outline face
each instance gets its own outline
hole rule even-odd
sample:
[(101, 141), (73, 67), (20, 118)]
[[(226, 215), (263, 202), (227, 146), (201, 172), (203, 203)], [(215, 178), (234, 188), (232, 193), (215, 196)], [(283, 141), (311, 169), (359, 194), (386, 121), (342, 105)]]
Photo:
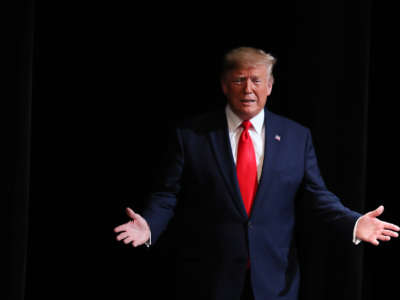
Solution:
[(253, 67), (241, 68), (230, 71), (221, 82), (223, 91), (233, 112), (243, 120), (247, 120), (250, 119), (256, 115), (263, 109), (266, 104), (267, 98), (270, 94), (272, 90), (272, 86), (273, 82), (272, 78), (268, 73), (266, 65), (258, 65)]

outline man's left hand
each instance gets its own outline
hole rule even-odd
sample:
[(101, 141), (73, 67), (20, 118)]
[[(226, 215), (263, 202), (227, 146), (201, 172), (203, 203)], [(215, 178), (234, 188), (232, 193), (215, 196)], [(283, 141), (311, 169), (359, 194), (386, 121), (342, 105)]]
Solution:
[(376, 246), (379, 245), (379, 241), (389, 241), (393, 237), (398, 237), (398, 233), (397, 233), (400, 229), (397, 225), (381, 221), (377, 217), (381, 215), (385, 208), (381, 205), (377, 209), (366, 214), (361, 217), (357, 225), (356, 232), (356, 237), (360, 240), (371, 243)]

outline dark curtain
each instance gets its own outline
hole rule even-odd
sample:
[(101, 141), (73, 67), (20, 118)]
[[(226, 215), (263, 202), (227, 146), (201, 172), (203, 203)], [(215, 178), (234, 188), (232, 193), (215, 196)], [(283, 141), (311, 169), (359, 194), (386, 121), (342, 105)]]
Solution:
[(4, 293), (9, 295), (11, 299), (24, 299), (24, 293), (27, 279), (26, 272), (28, 262), (27, 258), (29, 227), (29, 199), (30, 177), (31, 106), (32, 100), (33, 78), (34, 13), (34, 6), (33, 1), (17, 1), (16, 6), (14, 25), (16, 37), (15, 41), (16, 59), (16, 91), (16, 95), (11, 98), (2, 98), (8, 109), (4, 115), (6, 120), (4, 145), (5, 153), (3, 168), (6, 172), (7, 184), (6, 208), (7, 214), (3, 214), (7, 224), (7, 251), (8, 256), (5, 261), (8, 267), (7, 282), (7, 288)]
[[(396, 86), (397, 49), (392, 42), (396, 33), (393, 13), (377, 1), (349, 1), (322, 2), (313, 0), (276, 3), (260, 6), (247, 4), (239, 9), (200, 7), (162, 5), (132, 8), (124, 5), (37, 3), (26, 1), (18, 7), (17, 96), (16, 115), (10, 123), (10, 201), (11, 279), (12, 299), (55, 299), (77, 297), (147, 298), (157, 299), (156, 295), (174, 295), (174, 256), (177, 240), (171, 229), (151, 250), (141, 247), (136, 249), (117, 242), (112, 228), (128, 220), (123, 211), (128, 206), (139, 211), (143, 208), (167, 138), (166, 131), (180, 119), (224, 106), (218, 78), (219, 66), (223, 53), (234, 46), (247, 45), (268, 49), (279, 59), (275, 71), (276, 82), (267, 104), (271, 110), (295, 120), (311, 129), (322, 173), (328, 186), (350, 208), (364, 213), (384, 204), (386, 209), (382, 219), (399, 224), (398, 206), (395, 196), (396, 178), (390, 169), (396, 170)], [(324, 226), (307, 211), (300, 208), (298, 233), (302, 278), (301, 299), (385, 299), (395, 296), (396, 279), (389, 275), (400, 267), (395, 255), (399, 250), (398, 240), (376, 247), (364, 244), (355, 247), (332, 229)], [(300, 201), (310, 201), (304, 194)]]

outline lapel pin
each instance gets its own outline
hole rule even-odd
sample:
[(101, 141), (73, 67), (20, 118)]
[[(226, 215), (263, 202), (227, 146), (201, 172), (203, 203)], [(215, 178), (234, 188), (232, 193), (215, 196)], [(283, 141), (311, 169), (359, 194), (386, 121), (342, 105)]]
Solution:
[(281, 139), (280, 135), (275, 135), (275, 140), (280, 141)]

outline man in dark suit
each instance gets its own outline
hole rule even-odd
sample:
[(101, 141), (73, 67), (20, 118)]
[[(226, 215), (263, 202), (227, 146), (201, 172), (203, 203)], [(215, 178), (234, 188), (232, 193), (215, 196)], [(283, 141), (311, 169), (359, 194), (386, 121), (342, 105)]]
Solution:
[(298, 298), (299, 272), (294, 235), (295, 219), (295, 197), (300, 189), (312, 193), (314, 200), (306, 204), (320, 219), (333, 226), (351, 242), (365, 241), (376, 245), (398, 235), (399, 227), (376, 219), (383, 211), (383, 206), (363, 216), (343, 206), (338, 198), (327, 189), (320, 174), (310, 132), (307, 128), (265, 109), (266, 101), (272, 90), (273, 80), (272, 69), (276, 59), (260, 49), (241, 47), (230, 51), (225, 57), (221, 85), (228, 102), (224, 110), (207, 114), (186, 122), (177, 128), (168, 146), (165, 165), (157, 188), (151, 195), (148, 206), (140, 216), (127, 207), (127, 212), (132, 220), (115, 228), (118, 233), (117, 239), (134, 246), (155, 244), (173, 216), (177, 217), (179, 234), (179, 259), (178, 297), (184, 299), (238, 299), (289, 299), (294, 300)]

